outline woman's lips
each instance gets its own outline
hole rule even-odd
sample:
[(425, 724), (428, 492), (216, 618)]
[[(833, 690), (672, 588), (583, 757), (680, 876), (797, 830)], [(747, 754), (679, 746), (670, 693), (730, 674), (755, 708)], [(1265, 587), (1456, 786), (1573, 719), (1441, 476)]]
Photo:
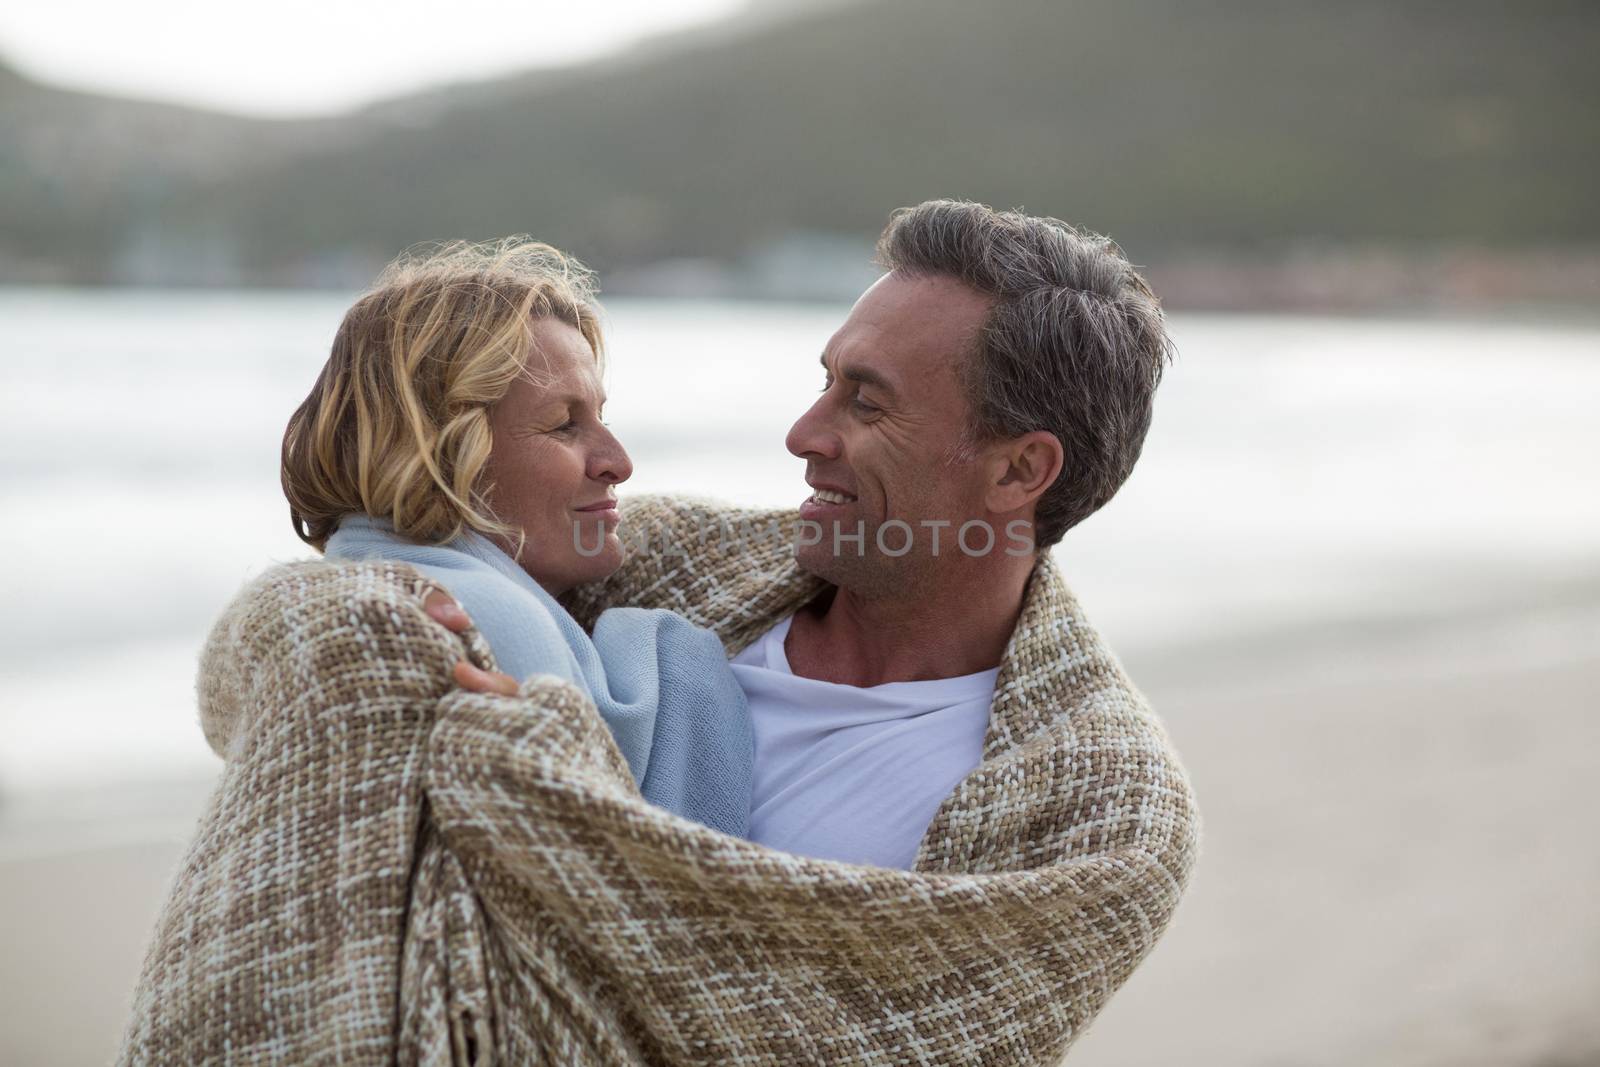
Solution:
[(608, 526), (615, 526), (621, 521), (617, 501), (613, 500), (599, 502), (574, 509), (579, 515), (598, 518)]

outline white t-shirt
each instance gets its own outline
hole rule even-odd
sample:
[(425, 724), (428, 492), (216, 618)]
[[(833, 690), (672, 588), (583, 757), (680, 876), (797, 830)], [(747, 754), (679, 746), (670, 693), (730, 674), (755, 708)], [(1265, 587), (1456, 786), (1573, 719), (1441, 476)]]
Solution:
[(749, 838), (765, 846), (807, 856), (889, 868), (910, 868), (922, 837), (943, 800), (980, 761), (998, 669), (952, 678), (858, 687), (794, 676), (783, 648), (792, 620), (787, 618), (732, 660), (732, 670), (747, 696), (754, 727), (755, 752)]

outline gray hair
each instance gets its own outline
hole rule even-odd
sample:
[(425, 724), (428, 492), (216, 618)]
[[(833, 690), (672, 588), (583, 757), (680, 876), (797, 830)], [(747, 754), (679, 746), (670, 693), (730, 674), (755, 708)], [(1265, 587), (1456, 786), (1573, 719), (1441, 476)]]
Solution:
[(1066, 456), (1062, 472), (1036, 503), (1035, 542), (1041, 550), (1059, 541), (1065, 532), (1107, 503), (1126, 480), (1138, 458), (1151, 421), (1154, 392), (1174, 351), (1157, 298), (1114, 242), (1054, 219), (1000, 211), (968, 201), (936, 200), (896, 211), (877, 242), (880, 265), (909, 275), (948, 275), (994, 298), (974, 349), (959, 370), (973, 419), (967, 430), (971, 444), (1045, 430), (1059, 438)]

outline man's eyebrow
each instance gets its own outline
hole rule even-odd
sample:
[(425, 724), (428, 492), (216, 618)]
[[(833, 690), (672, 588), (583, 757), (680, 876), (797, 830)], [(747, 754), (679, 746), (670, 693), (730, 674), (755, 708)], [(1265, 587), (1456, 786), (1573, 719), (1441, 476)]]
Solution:
[[(838, 374), (842, 379), (876, 387), (892, 395), (896, 392), (892, 383), (882, 374), (872, 369), (853, 365), (842, 365)], [(826, 352), (819, 357), (819, 363), (831, 374), (832, 370), (828, 365)]]

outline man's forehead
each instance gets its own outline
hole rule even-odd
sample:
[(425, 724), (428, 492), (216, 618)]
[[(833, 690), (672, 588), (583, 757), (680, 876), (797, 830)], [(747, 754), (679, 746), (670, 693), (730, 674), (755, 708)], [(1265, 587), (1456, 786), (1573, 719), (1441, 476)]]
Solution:
[(967, 353), (986, 320), (992, 300), (956, 279), (937, 275), (904, 275), (893, 271), (879, 280), (861, 297), (822, 354), (825, 367), (833, 359), (877, 369), (892, 376), (908, 378), (939, 365), (953, 366)]
[(891, 307), (925, 318), (931, 315), (949, 319), (980, 320), (985, 317), (993, 302), (993, 297), (973, 287), (955, 276), (939, 273), (910, 273), (897, 269), (883, 275), (867, 289), (857, 301), (856, 307), (868, 306)]

